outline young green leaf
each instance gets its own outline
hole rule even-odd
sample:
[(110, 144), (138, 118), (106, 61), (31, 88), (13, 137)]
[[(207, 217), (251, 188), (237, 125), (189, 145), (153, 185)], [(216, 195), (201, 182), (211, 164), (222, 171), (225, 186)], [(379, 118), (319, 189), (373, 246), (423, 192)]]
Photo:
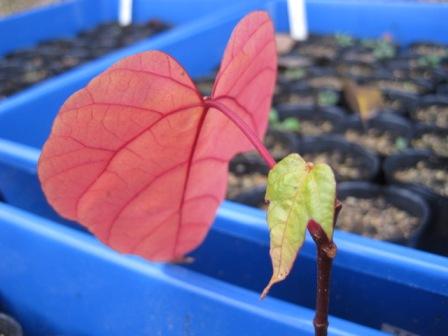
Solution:
[(272, 125), (277, 124), (279, 121), (278, 113), (276, 109), (275, 108), (271, 108), (269, 115), (269, 124)]
[(284, 280), (289, 273), (296, 258), (297, 254), (305, 239), (305, 232), (309, 221), (313, 220), (320, 225), (331, 241), (333, 233), (333, 222), (336, 185), (334, 175), (330, 167), (325, 164), (314, 165), (306, 162), (297, 154), (290, 154), (276, 165), (269, 173), (267, 186), (266, 199), (270, 202), (268, 208), (267, 219), (270, 230), (271, 247), (270, 252), (273, 268), (273, 274), (261, 297), (265, 297), (270, 289), (274, 284)]
[(335, 178), (332, 169), (326, 164), (318, 164), (313, 166), (310, 170), (305, 183), (305, 189), (303, 197), (305, 198), (309, 220), (313, 219), (316, 222), (321, 226), (330, 241), (332, 240), (333, 234), (333, 228), (334, 208), (336, 193), (336, 187)]
[(298, 119), (290, 117), (291, 118), (286, 118), (281, 124), (281, 128), (286, 131), (295, 132), (299, 132), (300, 130), (300, 123)]

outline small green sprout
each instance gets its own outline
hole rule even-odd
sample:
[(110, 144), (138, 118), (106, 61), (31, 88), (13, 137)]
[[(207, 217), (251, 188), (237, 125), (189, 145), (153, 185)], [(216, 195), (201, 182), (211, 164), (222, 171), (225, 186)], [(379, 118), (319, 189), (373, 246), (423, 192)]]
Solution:
[(335, 37), (337, 45), (344, 48), (352, 46), (354, 44), (354, 40), (351, 36), (346, 34), (338, 33)]
[(281, 121), (279, 119), (277, 110), (273, 108), (270, 112), (269, 117), (269, 124), (271, 128), (277, 130), (281, 131), (296, 132), (296, 133), (300, 131), (300, 123), (298, 119), (293, 117), (290, 117), (285, 119)]
[(396, 51), (392, 43), (387, 39), (383, 38), (384, 39), (377, 39), (379, 40), (371, 39), (366, 39), (361, 41), (361, 45), (364, 47), (372, 50), (374, 55), (376, 59), (380, 60), (392, 58), (395, 56)]
[(407, 140), (402, 137), (397, 137), (395, 141), (395, 148), (400, 151), (405, 150), (407, 147)]
[(422, 56), (417, 59), (417, 64), (422, 67), (435, 68), (439, 66), (442, 59), (442, 57), (441, 56), (432, 54), (433, 55), (426, 55)]
[(339, 94), (333, 91), (325, 90), (324, 91), (320, 91), (317, 96), (317, 104), (320, 106), (331, 106), (336, 105), (339, 99)]
[(302, 68), (292, 68), (294, 69), (289, 69), (284, 72), (284, 75), (287, 79), (292, 80), (299, 80), (304, 78), (306, 74), (305, 70)]

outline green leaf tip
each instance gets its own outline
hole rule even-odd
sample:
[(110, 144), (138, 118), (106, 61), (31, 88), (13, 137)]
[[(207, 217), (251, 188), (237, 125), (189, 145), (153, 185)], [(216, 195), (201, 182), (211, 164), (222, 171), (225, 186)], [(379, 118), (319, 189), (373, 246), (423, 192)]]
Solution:
[(299, 250), (304, 242), (308, 222), (312, 219), (320, 225), (330, 240), (332, 240), (333, 230), (334, 207), (336, 195), (336, 184), (334, 174), (331, 168), (325, 164), (317, 164), (307, 163), (299, 154), (290, 154), (274, 166), (269, 173), (267, 184), (266, 199), (269, 203), (267, 214), (267, 220), (270, 230), (270, 252), (273, 268), (273, 274), (268, 284), (261, 294), (262, 299), (266, 296), (273, 285), (285, 279), (290, 272)]

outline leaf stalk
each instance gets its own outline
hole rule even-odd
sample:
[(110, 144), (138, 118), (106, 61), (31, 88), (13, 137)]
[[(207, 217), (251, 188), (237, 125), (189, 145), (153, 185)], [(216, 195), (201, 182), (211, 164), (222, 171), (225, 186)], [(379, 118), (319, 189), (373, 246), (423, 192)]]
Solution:
[(214, 99), (204, 98), (204, 105), (210, 108), (214, 108), (220, 111), (234, 123), (244, 134), (252, 144), (266, 163), (271, 170), (276, 163), (276, 162), (271, 155), (258, 136), (247, 124), (244, 120), (231, 110), (224, 104)]

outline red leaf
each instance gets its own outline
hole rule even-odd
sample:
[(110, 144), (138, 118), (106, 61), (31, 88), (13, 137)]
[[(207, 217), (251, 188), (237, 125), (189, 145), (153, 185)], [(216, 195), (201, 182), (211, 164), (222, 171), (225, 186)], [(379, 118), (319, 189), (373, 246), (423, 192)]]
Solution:
[[(63, 216), (83, 224), (105, 243), (122, 252), (137, 254), (149, 259), (161, 261), (178, 260), (201, 243), (207, 233), (218, 206), (224, 198), (227, 181), (227, 163), (236, 152), (248, 148), (247, 142), (240, 130), (218, 111), (206, 110), (202, 97), (183, 68), (167, 54), (153, 51), (131, 56), (115, 64), (66, 101), (55, 120), (51, 134), (44, 147), (38, 165), (39, 178), (48, 201)], [(275, 77), (275, 51), (273, 30), (266, 13), (254, 13), (242, 20), (235, 30), (229, 43), (215, 87), (213, 96), (225, 103), (246, 120), (252, 120), (254, 128), (261, 137), (266, 127), (270, 99), (264, 97), (262, 102), (251, 96), (272, 94)], [(269, 75), (256, 75), (265, 68), (274, 69)], [(263, 44), (269, 45), (263, 49), (271, 56), (259, 55)]]
[[(226, 48), (219, 72), (216, 78), (212, 94), (213, 99), (225, 104), (255, 130), (261, 140), (264, 136), (268, 123), (268, 117), (276, 78), (277, 58), (274, 31), (271, 19), (265, 12), (253, 12), (245, 17), (235, 28)], [(217, 111), (213, 111), (212, 115), (217, 119), (216, 123), (221, 125), (219, 132), (226, 137), (226, 141), (221, 143), (222, 150), (233, 149), (232, 155), (239, 151), (246, 151), (253, 148), (241, 131), (233, 126), (230, 121)], [(232, 142), (230, 147), (228, 141)]]

